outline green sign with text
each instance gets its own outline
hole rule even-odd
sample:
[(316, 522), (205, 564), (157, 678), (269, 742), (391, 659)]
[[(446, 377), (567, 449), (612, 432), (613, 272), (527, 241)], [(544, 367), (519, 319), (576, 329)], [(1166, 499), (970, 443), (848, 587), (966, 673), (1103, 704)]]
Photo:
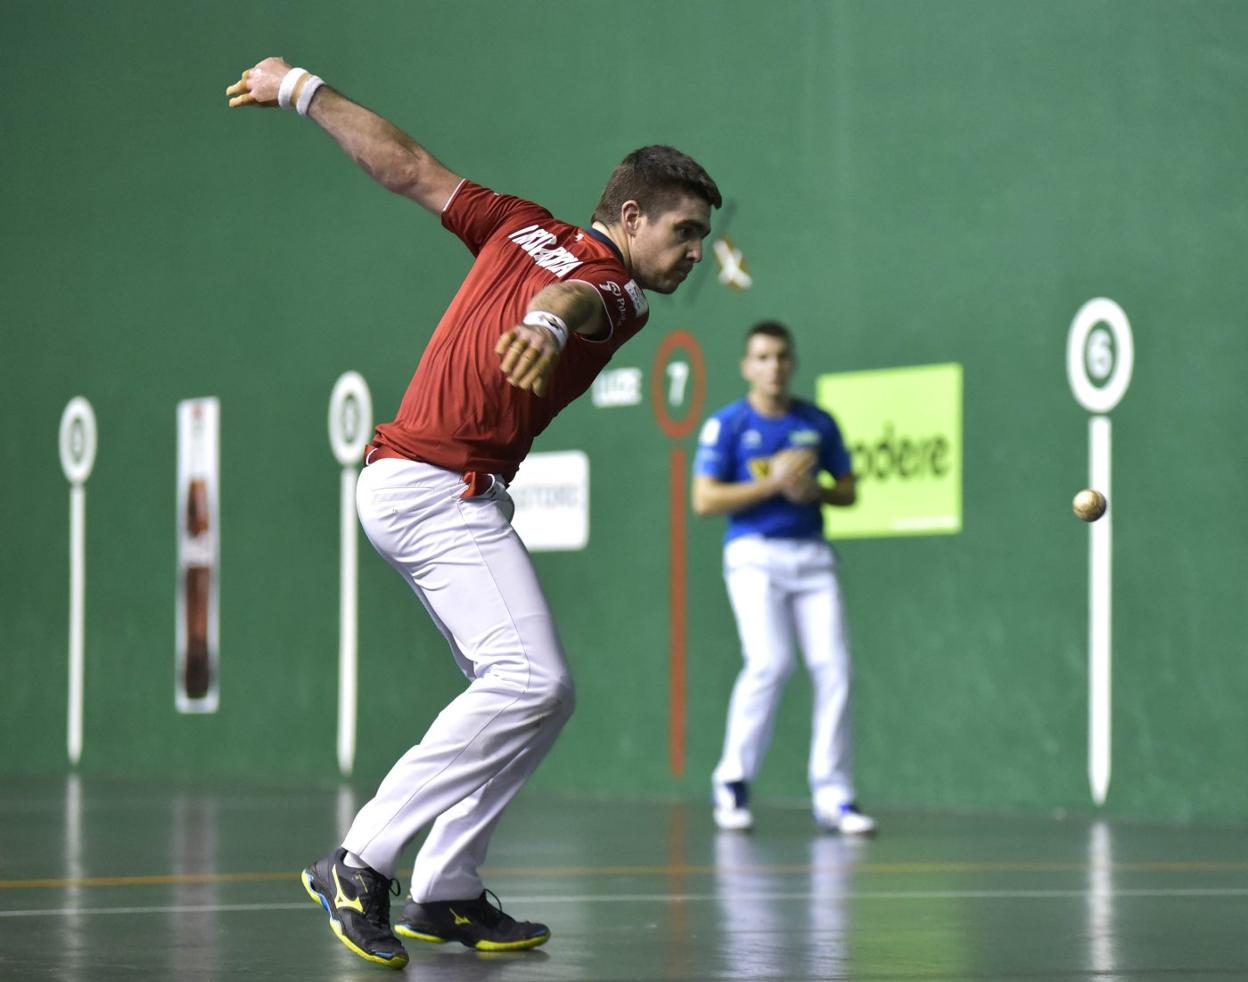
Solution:
[(859, 499), (851, 508), (825, 508), (825, 535), (830, 539), (958, 533), (962, 526), (962, 365), (954, 363), (821, 375), (816, 382), (816, 403), (835, 417), (851, 453)]

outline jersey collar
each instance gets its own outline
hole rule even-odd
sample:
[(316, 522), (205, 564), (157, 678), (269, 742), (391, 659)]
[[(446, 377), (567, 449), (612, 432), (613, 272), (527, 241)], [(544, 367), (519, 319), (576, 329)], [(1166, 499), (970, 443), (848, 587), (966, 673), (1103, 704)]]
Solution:
[(587, 230), (589, 236), (608, 246), (623, 266), (624, 261), (622, 253), (618, 246), (606, 235), (598, 230), (592, 228)]

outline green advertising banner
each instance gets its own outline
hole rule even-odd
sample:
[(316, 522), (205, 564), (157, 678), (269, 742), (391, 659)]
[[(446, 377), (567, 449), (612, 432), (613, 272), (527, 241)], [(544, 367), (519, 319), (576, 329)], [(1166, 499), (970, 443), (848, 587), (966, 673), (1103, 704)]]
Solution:
[(962, 365), (953, 363), (822, 375), (816, 381), (816, 402), (837, 419), (852, 457), (858, 481), (858, 502), (850, 508), (825, 508), (825, 535), (831, 539), (958, 533), (962, 528)]

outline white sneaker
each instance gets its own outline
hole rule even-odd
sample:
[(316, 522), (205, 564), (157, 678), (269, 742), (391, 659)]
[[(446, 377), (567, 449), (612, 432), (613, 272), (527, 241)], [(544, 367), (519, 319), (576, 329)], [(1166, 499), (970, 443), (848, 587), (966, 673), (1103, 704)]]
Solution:
[(712, 796), (714, 807), (713, 816), (716, 826), (723, 831), (749, 831), (753, 823), (752, 815), (748, 807), (748, 785), (743, 781), (714, 783)]
[(817, 825), (825, 831), (836, 832), (845, 835), (866, 836), (875, 834), (878, 826), (876, 820), (860, 811), (853, 802), (841, 804), (834, 812), (816, 807), (814, 811), (814, 819)]

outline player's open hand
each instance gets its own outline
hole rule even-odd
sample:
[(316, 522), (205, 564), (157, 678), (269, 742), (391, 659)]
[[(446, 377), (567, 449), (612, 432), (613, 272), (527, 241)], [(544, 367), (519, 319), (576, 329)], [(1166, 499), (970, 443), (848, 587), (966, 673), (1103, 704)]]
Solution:
[(278, 93), (282, 79), (291, 67), (286, 61), (278, 57), (269, 57), (243, 72), (240, 80), (227, 88), (226, 93), (229, 98), (229, 107), (255, 106), (264, 107), (275, 107), (278, 103)]
[(505, 332), (499, 339), (495, 350), (500, 359), (500, 366), (509, 383), (524, 391), (530, 391), (537, 396), (544, 396), (561, 353), (558, 343), (548, 330), (540, 326), (521, 323)]

